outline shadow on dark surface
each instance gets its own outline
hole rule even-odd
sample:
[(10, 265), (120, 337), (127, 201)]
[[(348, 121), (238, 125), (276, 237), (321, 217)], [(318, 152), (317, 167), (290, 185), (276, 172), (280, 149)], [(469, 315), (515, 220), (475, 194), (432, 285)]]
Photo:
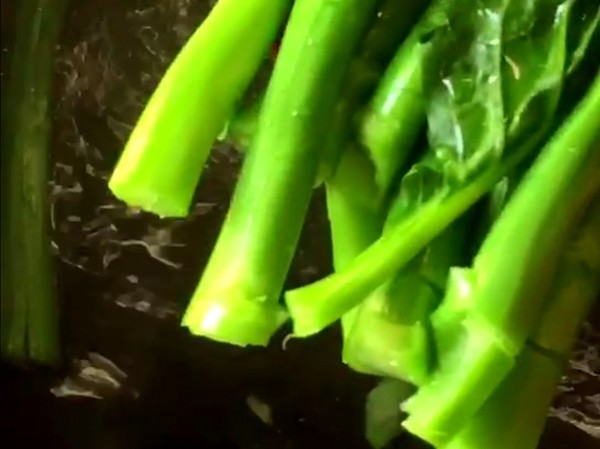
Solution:
[[(57, 59), (58, 98), (54, 134), (55, 166), (51, 188), (54, 218), (53, 243), (56, 250), (57, 281), (62, 307), (66, 364), (60, 373), (22, 370), (2, 363), (0, 387), (3, 400), (0, 435), (11, 446), (31, 444), (60, 449), (230, 449), (253, 449), (366, 448), (363, 436), (364, 397), (376, 380), (349, 371), (340, 362), (338, 329), (332, 329), (316, 338), (290, 342), (286, 351), (281, 346), (285, 328), (267, 349), (240, 349), (190, 337), (177, 323), (217, 234), (237, 172), (238, 156), (228, 147), (217, 148), (210, 160), (190, 220), (162, 220), (129, 211), (110, 196), (105, 182), (130, 128), (172, 56), (208, 10), (208, 1), (176, 0), (131, 1), (99, 0), (77, 3), (70, 12)], [(314, 202), (289, 284), (304, 283), (319, 277), (330, 269), (329, 240), (322, 197), (319, 193)], [(540, 449), (597, 448), (597, 442), (571, 425), (551, 418)], [(75, 366), (89, 373), (91, 353), (100, 354), (117, 366), (123, 375), (100, 388), (98, 378), (81, 383), (81, 376), (69, 384)], [(2, 65), (5, 72), (11, 10), (7, 2), (2, 2)], [(397, 446), (407, 449), (420, 447), (406, 437)], [(57, 399), (59, 385), (70, 387)]]
[[(153, 364), (145, 365), (150, 369), (136, 399), (127, 396), (104, 401), (82, 398), (55, 399), (49, 392), (54, 382), (38, 373), (30, 374), (2, 365), (2, 383), (3, 413), (0, 428), (3, 441), (18, 441), (20, 446), (28, 444), (60, 449), (172, 449), (202, 448), (209, 449), (248, 449), (367, 448), (362, 441), (361, 413), (364, 389), (346, 375), (315, 370), (314, 378), (300, 378), (312, 370), (302, 367), (294, 377), (290, 372), (301, 362), (288, 364), (287, 369), (270, 371), (276, 358), (251, 354), (236, 364), (244, 366), (243, 371), (235, 371), (236, 362), (222, 363), (222, 351), (217, 351), (221, 354), (220, 369), (213, 370), (211, 365), (204, 368), (175, 357), (157, 355)], [(590, 449), (597, 447), (597, 441), (572, 426), (557, 419), (550, 419), (539, 449), (567, 448)], [(272, 425), (267, 425), (254, 414), (246, 404), (248, 392), (253, 392), (272, 405), (274, 412)], [(410, 449), (426, 446), (400, 440), (395, 447)]]

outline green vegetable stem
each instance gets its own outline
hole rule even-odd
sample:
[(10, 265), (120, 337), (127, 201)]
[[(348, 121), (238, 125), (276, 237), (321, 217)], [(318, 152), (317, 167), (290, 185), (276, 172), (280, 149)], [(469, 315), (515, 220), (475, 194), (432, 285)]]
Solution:
[[(408, 3), (392, 0), (386, 0), (379, 8), (374, 21), (351, 65), (351, 70), (347, 77), (342, 95), (333, 118), (326, 142), (324, 159), (321, 165), (321, 176), (327, 180), (326, 185), (328, 214), (331, 228), (334, 263), (335, 270), (340, 270), (378, 238), (381, 233), (384, 215), (383, 204), (378, 200), (381, 196), (375, 184), (374, 174), (371, 161), (359, 154), (361, 150), (355, 145), (354, 118), (355, 112), (375, 88), (379, 77), (385, 69), (397, 48), (409, 33), (413, 22), (421, 16), (429, 1), (415, 0)], [(346, 336), (356, 314), (354, 310), (342, 316), (342, 330)]]
[(394, 276), (392, 280), (382, 285), (364, 300), (360, 306), (348, 336), (344, 341), (343, 354), (344, 361), (356, 370), (403, 380), (414, 385), (419, 385), (425, 382), (435, 364), (436, 354), (430, 327), (429, 318), (441, 300), (449, 267), (464, 262), (466, 254), (466, 239), (471, 213), (454, 222), (421, 253)]
[(578, 108), (547, 144), (527, 174), (483, 243), (475, 259), (472, 269), (454, 271), (443, 303), (432, 318), (441, 364), (432, 377), (404, 406), (410, 417), (403, 424), (408, 430), (435, 445), (442, 445), (476, 412), (508, 373), (543, 311), (548, 280), (555, 271), (566, 237), (600, 187), (600, 153), (597, 146), (600, 138), (600, 77), (596, 77), (593, 87)]
[(1, 218), (1, 348), (3, 357), (21, 362), (53, 364), (59, 361), (59, 322), (50, 244), (48, 182), (52, 117), (51, 115), (54, 57), (66, 6), (63, 0), (22, 0), (17, 6), (15, 45), (7, 87), (2, 94), (2, 150), (1, 177), (2, 187)]
[[(464, 19), (464, 0), (452, 4), (457, 24), (438, 26), (427, 44), (431, 46), (423, 69), (431, 74), (422, 80), (430, 92), (428, 111), (430, 149), (426, 151), (422, 159), (406, 172), (401, 183), (397, 209), (402, 210), (402, 217), (386, 230), (382, 236), (344, 269), (311, 285), (287, 292), (286, 300), (294, 325), (294, 335), (305, 336), (318, 332), (355, 306), (380, 285), (390, 279), (434, 238), (485, 194), (510, 167), (523, 156), (523, 151), (503, 152), (504, 142), (503, 109), (500, 79), (501, 62), (500, 47), (478, 43), (501, 38), (501, 30), (496, 16), (492, 19), (484, 15), (477, 16), (474, 4), (471, 20)], [(464, 34), (470, 37), (474, 34), (479, 38), (469, 40), (465, 51)], [(474, 79), (473, 83), (465, 87), (463, 79)], [(465, 28), (462, 33), (453, 34), (461, 26)], [(452, 89), (460, 90), (461, 95), (457, 96)], [(475, 64), (483, 59), (487, 64)]]
[(128, 204), (161, 216), (182, 217), (187, 214), (202, 170), (212, 145), (233, 112), (236, 104), (253, 79), (282, 26), (290, 7), (291, 0), (219, 0), (209, 15), (184, 46), (163, 77), (141, 115), (113, 172), (109, 185), (115, 196)]
[(376, 11), (377, 0), (350, 0), (342, 2), (317, 2), (310, 0), (297, 0), (294, 4), (261, 110), (258, 128), (244, 163), (228, 214), (215, 247), (183, 320), (183, 324), (193, 333), (237, 345), (266, 345), (273, 333), (285, 320), (286, 314), (278, 301), (298, 240), (316, 178), (320, 158), (321, 136), (326, 134), (327, 118), (331, 116), (338, 100), (351, 58)]
[[(562, 256), (558, 275), (549, 294), (549, 302), (528, 343), (516, 360), (514, 367), (498, 388), (475, 415), (444, 449), (503, 449), (507, 447), (518, 449), (535, 449), (543, 430), (551, 402), (563, 373), (569, 355), (581, 326), (600, 292), (600, 195), (597, 195)], [(502, 429), (502, 434), (498, 435), (498, 429)]]

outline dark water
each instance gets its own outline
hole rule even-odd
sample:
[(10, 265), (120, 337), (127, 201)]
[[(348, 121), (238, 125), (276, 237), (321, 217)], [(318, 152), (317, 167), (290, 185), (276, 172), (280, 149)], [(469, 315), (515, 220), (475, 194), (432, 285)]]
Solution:
[[(281, 348), (285, 328), (268, 349), (238, 349), (190, 337), (177, 324), (219, 230), (240, 160), (230, 147), (215, 148), (197, 195), (191, 218), (184, 220), (164, 220), (128, 210), (112, 198), (106, 187), (106, 181), (133, 123), (170, 60), (211, 6), (208, 0), (97, 0), (72, 3), (56, 61), (57, 84), (52, 177), (53, 244), (56, 251), (57, 285), (63, 310), (66, 367), (59, 372), (24, 371), (2, 364), (2, 440), (43, 445), (48, 448), (133, 449), (244, 449), (367, 448), (362, 438), (363, 398), (375, 380), (351, 372), (339, 362), (340, 333), (335, 328), (314, 339), (291, 342), (285, 350)], [(590, 435), (600, 428), (600, 335), (590, 327), (572, 363), (569, 378), (562, 387), (542, 442), (541, 449), (598, 447)], [(316, 196), (289, 282), (293, 285), (313, 280), (330, 271), (329, 240), (322, 196)], [(2, 2), (2, 57), (10, 56), (10, 34), (14, 2)], [(408, 449), (420, 446), (406, 439), (397, 446)]]

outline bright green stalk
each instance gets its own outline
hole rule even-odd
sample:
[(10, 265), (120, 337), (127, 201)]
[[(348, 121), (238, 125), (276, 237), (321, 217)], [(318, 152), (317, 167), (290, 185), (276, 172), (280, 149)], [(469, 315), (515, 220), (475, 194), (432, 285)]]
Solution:
[[(354, 57), (331, 123), (324, 151), (325, 159), (321, 164), (319, 179), (327, 179), (326, 185), (328, 210), (332, 231), (334, 263), (335, 269), (339, 270), (377, 239), (381, 233), (383, 214), (378, 211), (376, 199), (379, 195), (374, 182), (374, 176), (370, 161), (360, 154), (360, 150), (346, 143), (351, 135), (352, 112), (377, 82), (378, 76), (398, 45), (405, 37), (414, 19), (420, 15), (428, 2), (420, 0), (407, 5), (394, 0), (386, 0), (379, 9), (376, 18), (359, 51)], [(261, 100), (240, 111), (231, 119), (222, 139), (233, 144), (241, 151), (245, 151), (256, 132)], [(347, 313), (342, 320), (344, 332), (348, 329), (352, 313)], [(344, 148), (342, 159), (337, 165), (340, 148)], [(333, 176), (330, 175), (337, 164)]]
[(353, 368), (361, 371), (404, 380), (415, 385), (421, 385), (427, 379), (435, 361), (435, 350), (430, 329), (429, 317), (441, 299), (446, 281), (447, 272), (452, 265), (463, 263), (465, 252), (465, 239), (468, 227), (466, 220), (462, 219), (455, 222), (438, 237), (430, 243), (424, 251), (406, 266), (389, 282), (379, 287), (360, 305), (352, 329), (344, 343), (343, 355), (346, 362)]
[[(440, 295), (437, 291), (417, 276), (404, 276), (399, 279), (395, 279), (391, 285), (386, 284), (371, 294), (358, 309), (354, 322), (343, 346), (343, 360), (353, 369), (360, 372), (399, 379), (418, 385), (424, 382), (433, 363), (433, 354), (427, 318), (432, 311)], [(399, 292), (389, 292), (392, 286), (398, 288)]]
[(442, 445), (466, 422), (485, 401), (512, 367), (514, 358), (522, 349), (526, 338), (530, 335), (543, 309), (545, 296), (542, 291), (554, 271), (569, 232), (600, 187), (600, 154), (597, 147), (600, 136), (600, 75), (574, 113), (546, 145), (482, 245), (472, 268), (453, 278), (443, 305), (437, 310), (432, 319), (440, 356), (440, 366), (433, 376), (404, 406), (410, 417), (403, 424), (410, 432), (435, 445)]
[[(379, 194), (374, 182), (374, 173), (371, 162), (357, 148), (349, 147), (344, 153), (334, 175), (326, 182), (326, 200), (331, 233), (334, 270), (339, 271), (345, 267), (381, 235), (383, 224), (382, 213), (373, 201)], [(346, 341), (355, 320), (358, 309), (356, 306), (341, 317), (343, 340)], [(368, 201), (362, 201), (363, 193), (368, 194)], [(348, 363), (346, 359), (342, 356), (344, 363)]]
[(327, 207), (333, 242), (333, 260), (335, 270), (341, 269), (351, 261), (381, 234), (383, 225), (382, 214), (373, 202), (373, 196), (377, 191), (374, 181), (372, 164), (359, 148), (354, 146), (349, 146), (345, 152), (334, 177), (327, 182)]
[[(326, 182), (326, 195), (327, 209), (331, 232), (334, 270), (341, 270), (346, 266), (366, 248), (381, 235), (383, 224), (382, 214), (373, 199), (377, 197), (377, 188), (374, 181), (374, 172), (371, 161), (356, 147), (350, 146), (344, 153), (334, 176)], [(342, 329), (345, 341), (354, 320), (355, 309), (342, 316)]]
[[(324, 148), (325, 156), (321, 163), (319, 180), (327, 179), (327, 202), (332, 231), (334, 261), (335, 269), (339, 269), (348, 263), (381, 235), (382, 217), (375, 200), (378, 196), (371, 162), (360, 154), (360, 150), (347, 143), (351, 136), (352, 113), (368, 92), (372, 90), (381, 72), (398, 45), (405, 37), (414, 19), (421, 13), (427, 2), (421, 0), (412, 2), (408, 5), (400, 3), (396, 0), (386, 0), (378, 10), (377, 15), (358, 52), (354, 57), (332, 120), (329, 127), (327, 140)], [(263, 99), (233, 115), (221, 139), (233, 144), (241, 151), (245, 151), (256, 132), (259, 112)], [(352, 313), (347, 313), (342, 320), (344, 333), (348, 327)], [(339, 165), (337, 161), (341, 148), (346, 148)]]
[[(409, 33), (413, 22), (422, 13), (428, 2), (424, 0), (415, 0), (408, 3), (395, 0), (385, 0), (378, 10), (375, 20), (365, 38), (357, 55), (353, 58), (350, 71), (346, 80), (341, 98), (337, 105), (327, 138), (319, 178), (329, 179), (326, 185), (328, 210), (331, 226), (334, 262), (334, 269), (338, 270), (345, 266), (381, 235), (383, 215), (378, 199), (380, 195), (374, 182), (374, 174), (371, 162), (359, 154), (357, 149), (348, 143), (352, 137), (353, 114), (375, 87), (379, 77), (392, 57), (396, 49)], [(353, 320), (354, 312), (350, 311), (342, 317), (342, 329), (345, 336)], [(338, 164), (341, 155), (342, 161)]]
[[(503, 177), (526, 159), (536, 154), (553, 121), (565, 74), (566, 45), (565, 40), (569, 5), (559, 7), (551, 0), (538, 0), (542, 5), (511, 1), (508, 16), (511, 26), (507, 31), (501, 27), (502, 9), (508, 0), (493, 0), (494, 13), (477, 16), (477, 6), (463, 2), (456, 3), (449, 17), (453, 25), (440, 28), (433, 33), (424, 81), (429, 87), (428, 113), (430, 150), (403, 178), (401, 193), (405, 198), (404, 217), (346, 268), (315, 283), (286, 293), (286, 301), (294, 323), (294, 334), (301, 336), (317, 332), (360, 303), (362, 299), (412, 259), (428, 243), (483, 196)], [(544, 22), (544, 28), (532, 28), (529, 23), (535, 20), (541, 6), (555, 12), (556, 20)], [(520, 64), (531, 64), (532, 69), (515, 71), (515, 60)], [(488, 43), (506, 41), (501, 54), (499, 45)]]
[(359, 148), (350, 145), (345, 152), (334, 177), (327, 182), (327, 205), (333, 242), (333, 261), (335, 270), (343, 268), (375, 240), (381, 234), (383, 225), (382, 214), (373, 202), (377, 189), (374, 183), (374, 171), (371, 163)]
[(472, 230), (470, 249), (471, 254), (476, 253), (488, 232), (504, 208), (508, 200), (513, 193), (520, 179), (519, 175), (514, 170), (512, 175), (504, 176), (482, 200), (479, 204), (475, 206), (476, 210), (475, 212), (474, 227)]
[(355, 259), (348, 267), (313, 284), (286, 293), (286, 302), (294, 322), (294, 334), (301, 337), (311, 335), (320, 331), (357, 305), (371, 292), (419, 253), (427, 244), (467, 210), (479, 199), (511, 168), (529, 151), (527, 147), (512, 157), (484, 173), (464, 188), (450, 195), (443, 192), (430, 199), (428, 203), (386, 233)]
[(17, 4), (16, 35), (11, 69), (6, 91), (3, 85), (2, 104), (2, 183), (1, 220), (2, 224), (1, 253), (1, 344), (2, 356), (10, 359), (47, 364), (57, 363), (59, 356), (59, 320), (50, 249), (48, 181), (52, 116), (51, 112), (55, 49), (59, 38), (65, 6), (65, 1), (24, 0)]
[[(564, 358), (568, 357), (579, 333), (581, 324), (588, 315), (600, 291), (600, 193), (597, 193), (595, 198), (581, 225), (576, 232), (576, 236), (566, 250), (550, 295), (550, 302), (546, 304), (542, 319), (538, 323), (529, 339), (536, 346)], [(600, 140), (595, 147), (600, 153)], [(600, 175), (600, 171), (595, 174)]]
[(468, 423), (456, 435), (448, 444), (436, 447), (447, 449), (535, 449), (547, 418), (547, 414), (554, 394), (563, 372), (563, 363), (527, 345), (517, 359), (514, 368), (486, 403)]
[[(393, 275), (420, 252), (426, 245), (492, 187), (499, 177), (532, 148), (502, 154), (504, 136), (500, 78), (501, 53), (499, 48), (492, 46), (480, 48), (479, 39), (474, 39), (466, 44), (460, 41), (462, 35), (453, 36), (453, 27), (441, 26), (430, 38), (431, 48), (427, 53), (427, 81), (430, 92), (429, 107), (429, 131), (431, 147), (422, 158), (403, 178), (399, 201), (403, 206), (403, 217), (345, 269), (311, 285), (287, 293), (286, 301), (294, 323), (294, 335), (305, 336), (315, 333), (336, 320)], [(482, 41), (501, 37), (497, 20), (491, 20), (485, 16), (477, 16), (474, 12), (462, 26), (468, 29), (467, 37), (479, 32)], [(471, 87), (463, 97), (450, 96), (445, 82), (455, 83), (459, 89), (464, 79), (469, 77), (475, 80), (476, 89)], [(464, 11), (476, 11), (475, 0), (461, 0), (452, 3), (453, 16), (464, 16)], [(463, 126), (469, 141), (448, 142), (448, 130)], [(445, 75), (438, 65), (444, 65), (445, 58), (457, 68), (452, 80), (439, 78)], [(482, 58), (485, 54), (486, 64), (451, 62)], [(481, 168), (482, 157), (491, 155), (496, 160)], [(462, 123), (450, 124), (458, 114)], [(457, 149), (444, 151), (451, 144)], [(469, 110), (462, 104), (462, 100), (470, 106)], [(477, 129), (471, 125), (477, 119)]]
[(576, 232), (576, 236), (563, 254), (557, 278), (550, 293), (550, 300), (528, 346), (520, 354), (512, 371), (478, 412), (450, 442), (444, 449), (503, 449), (507, 447), (514, 449), (535, 449), (543, 429), (551, 402), (563, 373), (565, 363), (574, 344), (578, 333), (600, 290), (600, 196), (599, 194)]
[(215, 247), (183, 320), (192, 333), (239, 345), (265, 345), (273, 333), (285, 320), (286, 314), (278, 301), (299, 237), (317, 175), (323, 136), (327, 132), (328, 120), (336, 105), (351, 58), (371, 19), (375, 15), (377, 0), (351, 0), (334, 3), (297, 0), (294, 4), (261, 111), (258, 130), (244, 163), (230, 209)]
[[(433, 291), (427, 280), (409, 273), (392, 283), (392, 288), (387, 284), (369, 296), (359, 308), (358, 320), (356, 320), (356, 308), (342, 317), (342, 325), (344, 336), (343, 360), (355, 370), (372, 374), (401, 378), (414, 382), (420, 382), (427, 372), (431, 362), (430, 340), (427, 325), (422, 319), (433, 309), (438, 293)], [(378, 87), (366, 113), (361, 117), (363, 137), (374, 161), (379, 163), (379, 190), (370, 200), (378, 205), (387, 196), (392, 178), (411, 151), (425, 118), (425, 112), (422, 103), (420, 68), (427, 45), (421, 45), (419, 41), (427, 29), (434, 26), (434, 13), (440, 10), (440, 3), (435, 3), (425, 14), (398, 51)], [(353, 220), (349, 219), (343, 226), (359, 228), (365, 214), (358, 209)], [(416, 300), (408, 302), (397, 302), (401, 290)], [(387, 170), (388, 179), (381, 183), (381, 168)], [(353, 201), (351, 192), (348, 199), (338, 199), (351, 205)], [(334, 232), (334, 254), (336, 241)], [(411, 91), (411, 84), (417, 92)], [(422, 6), (417, 13), (422, 14)], [(330, 216), (333, 224), (335, 217)], [(396, 2), (396, 10), (400, 5)]]
[(187, 214), (203, 167), (212, 145), (233, 112), (236, 103), (250, 84), (267, 54), (289, 11), (291, 0), (220, 0), (182, 49), (165, 74), (149, 101), (131, 135), (111, 178), (109, 186), (115, 196), (128, 204), (162, 216), (182, 217)]

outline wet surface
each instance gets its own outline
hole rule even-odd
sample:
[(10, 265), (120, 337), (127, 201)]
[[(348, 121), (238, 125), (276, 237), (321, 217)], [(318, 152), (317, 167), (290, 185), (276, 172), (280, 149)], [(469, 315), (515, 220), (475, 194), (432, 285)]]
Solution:
[[(284, 328), (268, 349), (240, 349), (190, 337), (177, 323), (211, 249), (224, 216), (240, 160), (231, 147), (219, 146), (213, 153), (200, 186), (190, 219), (164, 220), (127, 209), (109, 194), (106, 181), (133, 123), (175, 52), (209, 9), (210, 1), (190, 0), (133, 1), (99, 0), (77, 3), (69, 12), (57, 57), (57, 100), (53, 149), (54, 167), (51, 185), (52, 239), (56, 255), (57, 285), (62, 306), (66, 365), (59, 373), (22, 370), (2, 364), (1, 381), (3, 404), (0, 435), (6, 442), (16, 435), (21, 442), (63, 449), (160, 449), (164, 448), (243, 449), (366, 448), (362, 435), (364, 396), (375, 380), (351, 372), (340, 363), (338, 329), (334, 329), (307, 341), (292, 340), (283, 350), (281, 343), (287, 332)], [(590, 328), (571, 366), (570, 376), (563, 385), (541, 446), (546, 449), (595, 447), (589, 434), (598, 433), (600, 378), (599, 335)], [(321, 193), (316, 196), (289, 282), (290, 286), (315, 280), (330, 270), (329, 238)], [(7, 1), (2, 3), (2, 65), (4, 71), (12, 11)], [(398, 446), (408, 449), (419, 446), (405, 440)]]

